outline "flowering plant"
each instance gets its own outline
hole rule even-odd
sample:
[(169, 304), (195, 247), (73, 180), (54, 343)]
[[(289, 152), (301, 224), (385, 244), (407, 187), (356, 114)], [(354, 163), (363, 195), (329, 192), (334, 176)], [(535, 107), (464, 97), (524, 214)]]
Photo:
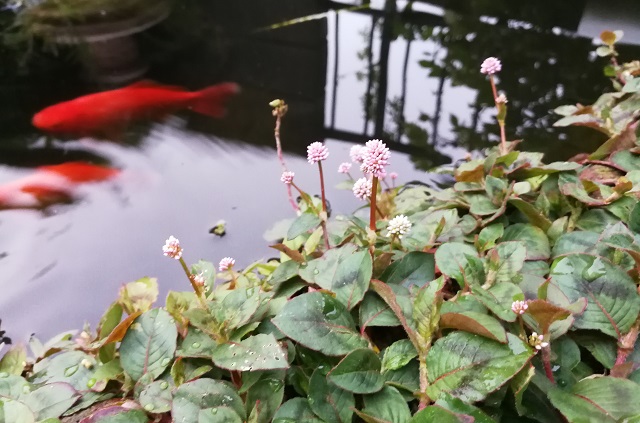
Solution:
[[(321, 163), (329, 157), (324, 144), (310, 145), (309, 162), (320, 168), (321, 206), (295, 184), (293, 171), (284, 170), (282, 181), (302, 194), (296, 217), (282, 242), (271, 246), (280, 252), (279, 260), (253, 263), (240, 271), (229, 256), (217, 265), (202, 261), (187, 267), (188, 248), (171, 236), (162, 252), (182, 265), (193, 291), (169, 293), (164, 307), (152, 308), (159, 292), (155, 280), (147, 278), (125, 285), (94, 332), (87, 328), (74, 340), (66, 334), (43, 345), (32, 341), (30, 355), (22, 345), (12, 346), (0, 362), (0, 412), (27, 421), (59, 422), (82, 411), (86, 422), (107, 422), (108, 415), (130, 422), (376, 422), (392, 423), (537, 421), (547, 423), (637, 421), (640, 417), (640, 295), (638, 291), (640, 268), (640, 144), (634, 130), (640, 116), (640, 85), (624, 73), (629, 68), (619, 64), (615, 69), (626, 81), (615, 96), (607, 94), (588, 110), (570, 112), (559, 124), (580, 124), (600, 116), (607, 128), (622, 128), (591, 157), (545, 164), (540, 154), (517, 151), (515, 142), (506, 141), (501, 122), (501, 143), (481, 158), (469, 159), (454, 169), (455, 184), (443, 191), (419, 185), (389, 186), (385, 180), (390, 153), (378, 139), (350, 151), (365, 175), (356, 181), (345, 169), (356, 196), (368, 202), (370, 216), (328, 216)], [(495, 95), (498, 120), (508, 106)], [(488, 76), (501, 70), (493, 60)]]

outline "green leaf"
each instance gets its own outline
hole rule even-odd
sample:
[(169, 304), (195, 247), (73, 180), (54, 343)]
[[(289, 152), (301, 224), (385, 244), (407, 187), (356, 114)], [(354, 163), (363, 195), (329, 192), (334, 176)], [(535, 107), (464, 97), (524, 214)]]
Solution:
[(496, 241), (502, 237), (504, 233), (504, 226), (500, 223), (496, 223), (483, 228), (480, 232), (478, 236), (477, 244), (477, 248), (481, 251), (485, 251), (494, 247)]
[(197, 418), (197, 423), (243, 423), (243, 419), (230, 407), (220, 406), (222, 407), (215, 407), (203, 409), (199, 411)]
[(503, 282), (497, 284), (486, 290), (478, 286), (472, 286), (472, 293), (477, 299), (500, 319), (508, 322), (512, 322), (516, 320), (516, 315), (512, 312), (511, 307), (513, 301), (517, 299), (522, 300), (524, 296), (521, 289), (512, 283)]
[(293, 260), (289, 260), (281, 263), (271, 275), (269, 281), (272, 285), (277, 286), (284, 282), (289, 280), (298, 275), (300, 264)]
[(27, 405), (19, 401), (0, 397), (0, 422), (5, 423), (35, 423), (36, 419), (34, 414)]
[(186, 337), (181, 342), (176, 351), (176, 356), (181, 357), (204, 358), (209, 358), (212, 356), (213, 352), (218, 346), (217, 342), (208, 335), (198, 329), (193, 327), (189, 327)]
[(501, 323), (495, 318), (485, 314), (474, 312), (465, 312), (461, 313), (445, 313), (440, 316), (440, 328), (445, 329), (457, 329), (483, 336), (501, 343), (507, 343), (506, 332)]
[(367, 292), (362, 302), (359, 307), (359, 326), (364, 328), (372, 326), (379, 326), (383, 327), (394, 326), (400, 326), (401, 324), (397, 317), (386, 303), (379, 296), (372, 292)]
[(161, 309), (154, 309), (140, 315), (129, 328), (121, 343), (120, 350), (121, 364), (126, 373), (135, 381), (139, 380), (144, 374), (150, 374), (154, 380), (170, 365), (175, 353), (177, 341), (177, 329), (173, 318), (165, 311)]
[(34, 413), (39, 421), (50, 418), (58, 418), (72, 406), (81, 396), (71, 385), (62, 382), (58, 382), (45, 385), (31, 392), (22, 398), (25, 404), (27, 404)]
[[(117, 302), (112, 303), (104, 314), (98, 326), (98, 339), (101, 340), (107, 338), (118, 325), (121, 322), (123, 314), (123, 307)], [(100, 360), (103, 363), (109, 362), (115, 357), (116, 345), (115, 343), (110, 343), (100, 348), (99, 354)]]
[(156, 414), (163, 413), (171, 411), (172, 405), (172, 387), (167, 381), (161, 380), (152, 382), (151, 384), (145, 386), (140, 393), (138, 400), (141, 406), (148, 412)]
[(312, 349), (331, 356), (338, 356), (347, 354), (356, 348), (366, 348), (369, 343), (356, 332), (354, 321), (343, 304), (329, 295), (321, 292), (313, 292), (298, 296), (290, 300), (272, 321), (278, 329), (290, 338)]
[(457, 414), (439, 406), (433, 405), (432, 406), (428, 406), (414, 415), (408, 423), (430, 423), (434, 422), (443, 423), (469, 423), (474, 422), (474, 419), (469, 416)]
[(519, 224), (511, 225), (506, 229), (502, 238), (502, 241), (522, 241), (526, 249), (526, 260), (547, 260), (550, 256), (550, 247), (548, 239), (544, 231), (537, 227), (530, 224)]
[(495, 271), (495, 282), (510, 282), (519, 281), (521, 277), (520, 275), (527, 253), (524, 243), (517, 241), (510, 241), (499, 243), (493, 251), (497, 252), (498, 261), (495, 267), (490, 266), (489, 269)]
[(316, 416), (311, 409), (307, 398), (293, 398), (284, 403), (277, 411), (273, 419), (273, 423), (326, 423)]
[(589, 351), (605, 368), (610, 369), (614, 366), (617, 354), (617, 341), (608, 337), (603, 337), (597, 332), (578, 332), (573, 335), (573, 337), (577, 343)]
[(120, 290), (120, 296), (118, 301), (129, 315), (133, 314), (138, 311), (143, 312), (150, 310), (153, 304), (157, 300), (159, 292), (158, 289), (157, 279), (155, 278), (144, 277), (136, 281), (125, 284)]
[(355, 406), (355, 402), (353, 394), (338, 387), (327, 381), (326, 377), (320, 369), (316, 369), (311, 377), (309, 384), (309, 404), (314, 413), (327, 423), (347, 423), (352, 421), (353, 409)]
[(336, 294), (336, 298), (340, 301), (350, 310), (360, 302), (368, 288), (372, 276), (373, 266), (371, 256), (367, 250), (358, 251), (358, 247), (353, 244), (347, 244), (342, 247), (329, 250), (321, 257), (311, 261), (300, 269), (300, 276), (309, 283), (315, 283), (321, 287)]
[(321, 222), (321, 220), (317, 215), (310, 212), (303, 213), (294, 220), (287, 233), (287, 239), (291, 240), (319, 226)]
[(411, 360), (408, 364), (401, 368), (396, 370), (388, 370), (383, 373), (387, 385), (395, 387), (400, 390), (406, 395), (412, 399), (414, 398), (413, 393), (420, 389), (419, 374), (419, 364), (417, 360)]
[(444, 286), (444, 279), (441, 277), (431, 282), (419, 290), (416, 296), (413, 307), (413, 318), (419, 339), (419, 347), (425, 353), (431, 344), (431, 340), (437, 329), (440, 318), (440, 310), (443, 300), (442, 290)]
[(265, 378), (260, 380), (249, 389), (247, 393), (246, 402), (247, 406), (255, 406), (256, 412), (256, 423), (270, 423), (273, 417), (280, 406), (284, 397), (284, 384), (282, 380), (274, 378)]
[(461, 286), (465, 286), (464, 270), (468, 265), (467, 255), (477, 257), (478, 253), (475, 248), (467, 244), (456, 242), (450, 242), (441, 245), (436, 251), (435, 256), (436, 264), (442, 273), (447, 276), (456, 280)]
[[(357, 414), (366, 421), (371, 421), (387, 423), (406, 423), (411, 417), (411, 413), (407, 404), (402, 395), (393, 387), (389, 386), (385, 386), (381, 391), (374, 394), (364, 396), (364, 407), (362, 411)], [(367, 420), (366, 417), (371, 417), (376, 420)]]
[(180, 385), (175, 391), (172, 408), (172, 415), (173, 421), (184, 423), (199, 423), (198, 416), (200, 410), (221, 407), (228, 407), (234, 411), (243, 421), (246, 416), (244, 404), (242, 400), (235, 391), (227, 383), (210, 379), (203, 378)]
[(215, 365), (228, 370), (245, 371), (249, 371), (279, 369), (285, 369), (289, 367), (285, 353), (280, 345), (272, 334), (260, 334), (246, 338), (239, 342), (230, 342), (220, 345), (213, 351), (212, 358)]
[(426, 283), (434, 279), (435, 271), (435, 263), (433, 254), (426, 253), (417, 251), (413, 251), (404, 255), (401, 259), (395, 262), (381, 275), (380, 280), (390, 284), (401, 284), (407, 287), (414, 285), (421, 287)]
[(507, 346), (484, 337), (464, 332), (456, 331), (438, 340), (432, 347), (427, 356), (426, 361), (428, 372), (429, 386), (426, 391), (430, 398), (436, 399), (445, 391), (466, 402), (472, 402), (484, 400), (488, 394), (498, 389), (522, 369), (534, 354), (533, 350), (524, 342), (512, 334), (507, 334), (508, 340)]
[(381, 369), (384, 372), (388, 370), (396, 370), (401, 368), (408, 364), (413, 358), (417, 357), (418, 354), (415, 348), (409, 339), (402, 339), (395, 342), (384, 350)]
[(444, 394), (435, 402), (435, 406), (439, 406), (451, 412), (459, 414), (466, 415), (473, 417), (475, 423), (496, 423), (495, 420), (490, 417), (482, 410), (472, 405), (468, 404), (457, 398), (448, 394)]
[(575, 317), (574, 327), (584, 329), (595, 329), (617, 338), (628, 331), (637, 318), (640, 308), (640, 300), (635, 283), (623, 270), (602, 259), (583, 255), (571, 255), (555, 262), (550, 275), (552, 284), (556, 285), (566, 295), (570, 302), (574, 302), (583, 297), (588, 301), (585, 311), (580, 315)]
[(5, 373), (15, 375), (21, 375), (24, 369), (27, 357), (26, 352), (26, 348), (21, 344), (17, 344), (9, 349), (0, 360), (0, 373)]
[(630, 80), (623, 86), (622, 92), (629, 93), (637, 92), (640, 91), (640, 78), (634, 78)]
[(224, 322), (224, 326), (230, 330), (236, 329), (250, 322), (259, 309), (261, 304), (260, 292), (258, 289), (250, 288), (248, 289), (236, 289), (227, 294), (221, 302), (210, 307), (215, 314), (215, 320), (218, 322)]
[(637, 420), (640, 416), (640, 385), (629, 380), (605, 376), (586, 378), (575, 384), (569, 392), (555, 387), (549, 393), (549, 397), (554, 406), (571, 422), (615, 422)]
[(328, 373), (327, 378), (330, 382), (343, 389), (358, 394), (367, 394), (374, 393), (382, 389), (384, 382), (384, 378), (381, 374), (381, 362), (377, 355), (370, 349), (357, 349), (348, 354), (342, 361)]
[(110, 413), (105, 413), (101, 416), (97, 417), (92, 416), (91, 423), (146, 423), (149, 421), (144, 411), (137, 409), (129, 410), (131, 409), (124, 409), (116, 414)]

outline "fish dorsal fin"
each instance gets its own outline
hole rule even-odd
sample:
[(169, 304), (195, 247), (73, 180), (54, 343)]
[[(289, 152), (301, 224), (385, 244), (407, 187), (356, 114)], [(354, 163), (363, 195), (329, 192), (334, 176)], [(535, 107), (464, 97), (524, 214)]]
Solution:
[(186, 91), (183, 87), (167, 85), (164, 85), (152, 80), (142, 80), (131, 84), (124, 88), (126, 89), (130, 89), (151, 88), (162, 89), (176, 91)]

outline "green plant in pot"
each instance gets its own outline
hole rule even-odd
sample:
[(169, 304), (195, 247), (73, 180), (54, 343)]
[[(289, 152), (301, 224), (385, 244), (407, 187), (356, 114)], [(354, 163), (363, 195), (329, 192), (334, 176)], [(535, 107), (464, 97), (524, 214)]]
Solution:
[(170, 0), (45, 0), (22, 9), (17, 17), (17, 22), (26, 34), (43, 38), (50, 43), (78, 45), (82, 47), (82, 57), (89, 77), (99, 82), (115, 84), (121, 84), (140, 77), (146, 70), (146, 66), (140, 59), (135, 41), (132, 36), (164, 20), (170, 12)]
[[(311, 197), (298, 184), (282, 157), (282, 181), (300, 200), (290, 202), (297, 213), (280, 242), (272, 246), (281, 253), (279, 261), (257, 262), (238, 270), (233, 259), (225, 256), (217, 266), (205, 261), (187, 265), (188, 248), (170, 236), (162, 253), (182, 267), (191, 290), (169, 293), (164, 307), (153, 307), (159, 293), (156, 280), (148, 277), (125, 285), (94, 331), (86, 328), (77, 336), (65, 333), (44, 345), (32, 339), (29, 354), (24, 346), (12, 346), (0, 361), (0, 419), (24, 422), (79, 422), (290, 423), (557, 422), (618, 422), (640, 420), (640, 276), (640, 143), (636, 130), (640, 112), (640, 64), (613, 61), (606, 71), (614, 78), (616, 91), (602, 95), (592, 106), (569, 106), (557, 111), (565, 116), (556, 125), (580, 124), (594, 127), (611, 137), (595, 153), (566, 162), (544, 163), (542, 154), (520, 151), (502, 135), (500, 145), (455, 167), (453, 187), (437, 190), (416, 183), (395, 188), (387, 169), (391, 154), (382, 141), (372, 140), (351, 150), (353, 163), (344, 162), (338, 170), (349, 178), (344, 183), (364, 205), (354, 215), (329, 217), (322, 175), (330, 152), (321, 142), (308, 146), (308, 162), (318, 168), (321, 197)], [(499, 126), (503, 126), (508, 103), (494, 79), (502, 64), (493, 57), (481, 66), (493, 86)], [(280, 121), (287, 109), (281, 100), (273, 102), (278, 147)], [(615, 58), (614, 42), (607, 35), (610, 57)], [(358, 166), (365, 176), (354, 177)]]

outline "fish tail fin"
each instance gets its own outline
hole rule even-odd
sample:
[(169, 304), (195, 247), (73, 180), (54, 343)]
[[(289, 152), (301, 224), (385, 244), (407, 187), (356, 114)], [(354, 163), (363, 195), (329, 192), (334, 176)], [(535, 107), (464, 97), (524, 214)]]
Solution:
[(38, 168), (42, 171), (51, 172), (61, 176), (74, 183), (100, 182), (111, 178), (115, 176), (119, 173), (118, 169), (95, 165), (83, 162), (69, 162), (58, 165), (44, 166)]
[(222, 118), (226, 113), (226, 104), (229, 98), (236, 94), (241, 90), (238, 84), (228, 82), (215, 85), (204, 89), (198, 92), (194, 102), (192, 103), (191, 108), (196, 112), (216, 118)]

